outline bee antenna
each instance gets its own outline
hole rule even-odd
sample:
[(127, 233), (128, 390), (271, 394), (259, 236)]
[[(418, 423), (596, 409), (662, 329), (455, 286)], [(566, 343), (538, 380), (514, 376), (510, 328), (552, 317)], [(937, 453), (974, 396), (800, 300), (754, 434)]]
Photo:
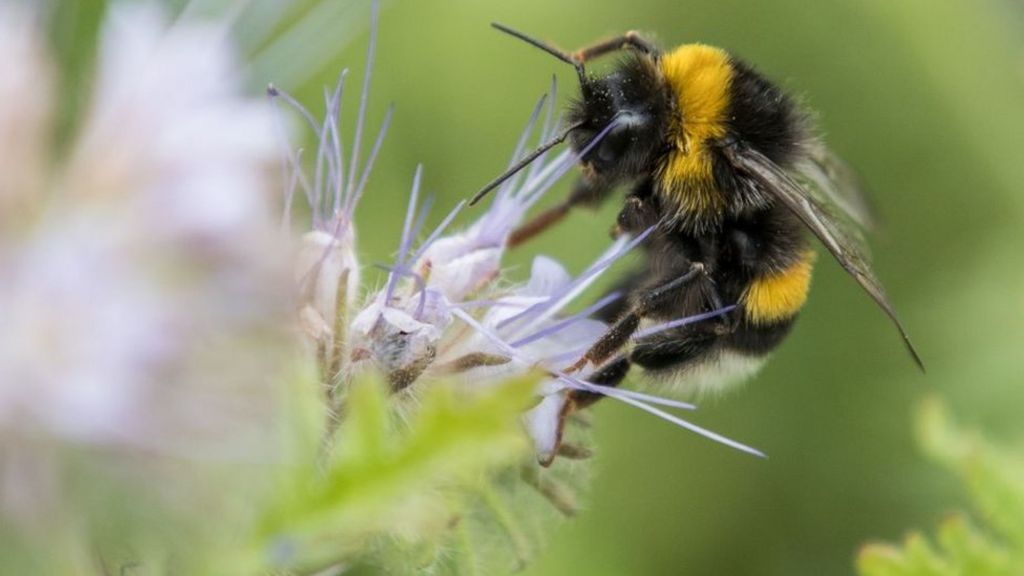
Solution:
[(474, 205), (478, 202), (491, 191), (513, 176), (532, 162), (538, 157), (545, 152), (564, 141), (572, 131), (581, 127), (585, 122), (580, 122), (567, 127), (559, 134), (550, 140), (542, 144), (529, 153), (503, 173), (489, 183), (473, 196), (469, 203), (470, 207)]
[(500, 31), (510, 35), (542, 50), (560, 60), (571, 65), (575, 68), (581, 84), (585, 83), (586, 76), (583, 62), (574, 56), (559, 49), (552, 45), (527, 35), (502, 24), (496, 22), (492, 22), (492, 27)]

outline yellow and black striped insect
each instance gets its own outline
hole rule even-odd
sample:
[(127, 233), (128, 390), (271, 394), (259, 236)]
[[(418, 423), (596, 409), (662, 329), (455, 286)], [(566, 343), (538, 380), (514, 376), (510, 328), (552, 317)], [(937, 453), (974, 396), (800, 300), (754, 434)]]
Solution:
[[(558, 221), (575, 205), (596, 205), (621, 186), (629, 187), (614, 233), (636, 235), (654, 227), (643, 242), (645, 265), (621, 283), (629, 297), (604, 315), (613, 326), (569, 371), (594, 366), (588, 381), (617, 386), (634, 363), (658, 379), (677, 380), (690, 389), (707, 389), (752, 372), (788, 332), (807, 298), (814, 256), (806, 232), (810, 231), (894, 322), (917, 365), (924, 367), (866, 259), (861, 233), (870, 221), (868, 206), (849, 169), (820, 142), (806, 113), (782, 90), (743, 61), (721, 49), (701, 44), (686, 44), (665, 52), (633, 32), (569, 53), (500, 25), (494, 26), (576, 67), (581, 93), (568, 109), (566, 129), (477, 193), (475, 202), (544, 151), (566, 140), (581, 157), (582, 175), (567, 199), (520, 228), (510, 241), (516, 245)], [(730, 306), (736, 307), (712, 321), (695, 323), (641, 338), (632, 338), (644, 324), (661, 323)], [(607, 75), (588, 75), (584, 63), (620, 49), (624, 54)], [(578, 405), (594, 400), (583, 393), (575, 393)]]

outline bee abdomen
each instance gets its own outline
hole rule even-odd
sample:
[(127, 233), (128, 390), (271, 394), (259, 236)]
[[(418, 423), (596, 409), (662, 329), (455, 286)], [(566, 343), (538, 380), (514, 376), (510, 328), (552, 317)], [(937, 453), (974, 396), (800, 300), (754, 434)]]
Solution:
[(809, 290), (814, 256), (812, 251), (806, 250), (800, 259), (781, 271), (765, 273), (754, 278), (741, 295), (740, 301), (745, 321), (757, 326), (774, 324), (794, 317), (805, 304)]

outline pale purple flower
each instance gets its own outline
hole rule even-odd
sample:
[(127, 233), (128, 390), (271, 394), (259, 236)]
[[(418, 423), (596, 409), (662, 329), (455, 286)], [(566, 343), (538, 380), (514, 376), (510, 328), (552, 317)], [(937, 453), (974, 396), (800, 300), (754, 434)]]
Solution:
[(296, 193), (301, 191), (310, 209), (312, 228), (301, 235), (296, 252), (295, 276), (297, 283), (300, 324), (308, 341), (318, 354), (322, 377), (331, 389), (338, 384), (341, 369), (348, 365), (341, 360), (348, 350), (345, 326), (352, 317), (352, 309), (360, 297), (362, 273), (356, 249), (356, 229), (354, 216), (390, 123), (393, 108), (388, 108), (364, 165), (360, 164), (370, 84), (376, 45), (378, 12), (375, 3), (372, 10), (370, 39), (358, 111), (348, 158), (342, 133), (341, 115), (348, 70), (343, 70), (333, 91), (324, 90), (325, 116), (319, 123), (309, 111), (285, 92), (272, 85), (268, 91), (273, 103), (282, 98), (295, 109), (318, 137), (313, 172), (308, 177), (303, 169), (301, 155), (289, 147), (284, 152), (288, 176), (285, 183), (283, 223), (286, 230), (291, 230), (291, 211)]
[[(509, 287), (503, 277), (502, 261), (509, 237), (542, 195), (577, 163), (579, 155), (568, 151), (553, 155), (545, 154), (497, 190), (490, 205), (462, 230), (448, 231), (466, 204), (461, 202), (430, 233), (422, 230), (431, 202), (421, 202), (422, 167), (416, 168), (396, 257), (383, 288), (367, 295), (363, 306), (353, 306), (354, 284), (349, 284), (346, 300), (321, 305), (319, 329), (309, 332), (323, 351), (334, 338), (345, 344), (334, 356), (321, 354), (321, 370), (332, 389), (368, 368), (384, 374), (396, 392), (442, 380), (456, 380), (472, 386), (489, 386), (538, 369), (552, 376), (538, 387), (539, 404), (524, 415), (524, 425), (533, 439), (541, 461), (551, 461), (560, 435), (561, 418), (569, 389), (595, 392), (628, 403), (696, 432), (748, 452), (759, 452), (686, 422), (656, 406), (693, 410), (690, 404), (625, 389), (611, 389), (587, 383), (586, 377), (564, 374), (560, 370), (578, 359), (609, 327), (590, 316), (623, 295), (611, 293), (574, 314), (566, 314), (586, 290), (645, 237), (619, 239), (587, 269), (574, 278), (555, 260), (542, 256), (535, 257), (528, 282)], [(312, 208), (315, 233), (326, 233), (321, 222), (334, 222), (335, 230), (347, 235), (334, 241), (352, 251), (348, 266), (331, 264), (332, 253), (322, 247), (319, 257), (320, 274), (329, 273), (332, 279), (345, 274), (351, 283), (356, 266), (352, 211), (362, 189), (338, 188), (333, 200), (324, 202), (324, 194), (312, 185), (305, 195)], [(307, 118), (320, 137), (316, 166), (326, 165), (326, 175), (315, 176), (316, 182), (342, 181), (330, 171), (341, 164), (334, 117), (340, 107), (340, 87), (326, 97), (328, 115), (323, 124)], [(553, 85), (550, 96), (537, 103), (511, 159), (518, 161), (548, 99), (549, 104), (539, 140), (547, 140), (558, 128), (551, 115), (556, 92)], [(724, 313), (731, 308), (647, 330), (645, 334)], [(349, 318), (345, 333), (336, 333), (343, 325), (328, 326), (329, 318)], [(296, 155), (288, 154), (294, 169), (298, 170)], [(330, 218), (321, 216), (325, 206), (331, 207)], [(295, 176), (289, 182), (306, 182), (307, 177)], [(333, 305), (349, 308), (341, 316)], [(423, 234), (426, 238), (417, 247), (414, 240)], [(606, 128), (590, 145), (598, 143)], [(329, 290), (325, 298), (337, 298)]]
[[(455, 300), (463, 299), (500, 274), (502, 257), (508, 237), (521, 222), (528, 210), (542, 197), (545, 192), (575, 165), (576, 158), (567, 149), (549, 161), (547, 152), (538, 157), (528, 169), (518, 174), (502, 185), (494, 194), (489, 209), (465, 230), (424, 244), (413, 259), (415, 271), (428, 280), (429, 284), (438, 287), (449, 298)], [(544, 106), (545, 101), (549, 101), (546, 118), (540, 131), (540, 142), (549, 139), (557, 130), (557, 121), (551, 120), (557, 95), (556, 84), (552, 82), (550, 93), (538, 101), (513, 153), (511, 164), (520, 158)], [(600, 133), (593, 144), (605, 135)], [(453, 214), (463, 207), (459, 204)]]

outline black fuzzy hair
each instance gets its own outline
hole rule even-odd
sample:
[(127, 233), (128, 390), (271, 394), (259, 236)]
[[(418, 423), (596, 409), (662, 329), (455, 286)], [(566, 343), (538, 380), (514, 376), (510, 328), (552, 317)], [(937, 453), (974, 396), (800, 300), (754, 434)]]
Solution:
[(805, 143), (808, 139), (810, 122), (795, 101), (774, 84), (742, 60), (732, 57), (730, 61), (733, 71), (730, 89), (730, 101), (728, 113), (729, 130), (746, 144), (756, 149), (781, 167), (789, 167), (803, 151)]
[(581, 85), (580, 96), (570, 104), (567, 117), (569, 125), (583, 123), (570, 136), (571, 147), (577, 151), (581, 150), (603, 129), (614, 120), (621, 125), (609, 133), (583, 160), (610, 181), (617, 181), (652, 171), (658, 160), (665, 151), (667, 134), (674, 108), (670, 91), (661, 79), (655, 61), (647, 54), (632, 53), (623, 57), (607, 76), (589, 78)]

